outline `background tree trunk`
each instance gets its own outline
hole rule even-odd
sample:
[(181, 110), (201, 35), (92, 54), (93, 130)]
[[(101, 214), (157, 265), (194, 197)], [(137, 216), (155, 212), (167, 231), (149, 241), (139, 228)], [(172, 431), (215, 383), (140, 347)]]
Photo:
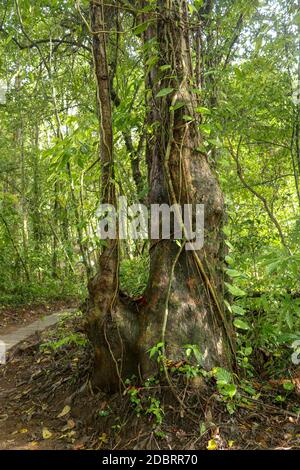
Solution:
[[(120, 374), (119, 369), (119, 344), (115, 352), (115, 343), (119, 341), (115, 333), (116, 321), (114, 317), (118, 295), (119, 240), (107, 240), (106, 245), (99, 258), (97, 274), (89, 283), (90, 299), (88, 313), (88, 334), (95, 351), (95, 367), (94, 382), (98, 387), (107, 388), (114, 388), (118, 386)], [(93, 50), (95, 70), (97, 85), (97, 94), (100, 113), (100, 152), (101, 174), (101, 202), (116, 205), (115, 187), (113, 180), (114, 175), (113, 160), (113, 140), (111, 99), (107, 58), (104, 12), (105, 8), (102, 1), (101, 3), (90, 1), (91, 28), (93, 33)]]

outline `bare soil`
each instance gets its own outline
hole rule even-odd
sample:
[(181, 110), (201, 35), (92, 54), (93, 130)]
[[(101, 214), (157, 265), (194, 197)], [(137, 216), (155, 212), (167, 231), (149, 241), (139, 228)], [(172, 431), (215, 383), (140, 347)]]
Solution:
[[(211, 381), (206, 383), (194, 381), (189, 387), (179, 379), (173, 378), (174, 390), (161, 381), (146, 388), (129, 385), (125, 392), (108, 395), (102, 392), (96, 393), (91, 388), (89, 377), (91, 367), (89, 346), (81, 344), (85, 337), (82, 332), (81, 317), (76, 316), (48, 329), (38, 337), (33, 336), (12, 350), (7, 364), (0, 367), (0, 449), (71, 449), (202, 449), (213, 448), (229, 450), (234, 449), (300, 449), (300, 418), (293, 410), (299, 405), (299, 395), (293, 391), (284, 403), (276, 403), (276, 397), (283, 392), (280, 381), (259, 383), (253, 382), (260, 398), (241, 401), (234, 414), (230, 415), (215, 386)], [(164, 409), (162, 423), (158, 424), (154, 414), (145, 409), (154, 397)], [(138, 411), (130, 397), (134, 389), (142, 404), (142, 410)], [(177, 397), (186, 404), (181, 407)]]

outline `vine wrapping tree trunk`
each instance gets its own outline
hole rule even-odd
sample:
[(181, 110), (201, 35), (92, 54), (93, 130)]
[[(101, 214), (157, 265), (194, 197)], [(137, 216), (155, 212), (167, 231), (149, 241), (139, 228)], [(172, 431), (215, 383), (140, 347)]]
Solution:
[[(152, 240), (150, 250), (150, 276), (141, 307), (133, 302), (127, 306), (118, 294), (118, 241), (109, 241), (100, 258), (98, 274), (90, 285), (90, 296), (88, 320), (89, 335), (95, 350), (95, 367), (94, 382), (97, 387), (113, 390), (117, 389), (122, 379), (133, 374), (147, 376), (157, 371), (157, 365), (149, 359), (149, 349), (159, 342), (163, 342), (163, 352), (168, 358), (178, 360), (184, 355), (184, 344), (196, 344), (202, 354), (202, 363), (205, 368), (222, 365), (230, 368), (233, 362), (234, 347), (231, 329), (223, 309), (223, 239), (221, 231), (224, 217), (224, 206), (222, 194), (217, 181), (210, 168), (206, 155), (201, 152), (201, 139), (196, 110), (197, 102), (193, 89), (193, 77), (190, 47), (187, 6), (185, 1), (173, 0), (166, 1), (158, 0), (156, 14), (144, 35), (146, 40), (155, 35), (157, 47), (158, 61), (146, 78), (147, 96), (152, 95), (148, 101), (148, 126), (152, 131), (147, 140), (146, 156), (148, 167), (150, 191), (149, 204), (205, 204), (205, 243), (203, 249), (196, 251), (186, 251), (184, 238), (179, 246), (174, 240)], [(91, 3), (91, 13), (93, 36), (93, 46), (101, 116), (100, 134), (101, 138), (102, 184), (105, 189), (102, 193), (102, 202), (116, 203), (113, 179), (113, 154), (111, 112), (103, 15), (103, 6)], [(167, 93), (158, 93), (165, 89)]]

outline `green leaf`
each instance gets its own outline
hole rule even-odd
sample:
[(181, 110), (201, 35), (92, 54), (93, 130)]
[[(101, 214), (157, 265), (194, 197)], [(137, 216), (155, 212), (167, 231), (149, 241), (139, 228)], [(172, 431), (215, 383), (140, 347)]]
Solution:
[(295, 385), (291, 382), (287, 382), (283, 383), (283, 388), (288, 391), (292, 391), (295, 387)]
[(196, 88), (192, 88), (189, 90), (193, 93), (200, 95), (202, 94), (202, 91), (200, 89)]
[(236, 319), (235, 321), (234, 319), (234, 323), (233, 321), (235, 327), (243, 330), (249, 330), (250, 328), (249, 324), (246, 322), (242, 320), (238, 319)]
[(155, 65), (158, 61), (158, 56), (154, 55), (150, 57), (146, 62), (146, 63), (149, 67), (149, 69)]
[(171, 108), (169, 109), (174, 111), (183, 107), (185, 104), (184, 102), (179, 102), (177, 103), (173, 106), (169, 107)]
[(158, 92), (156, 96), (157, 98), (166, 96), (174, 91), (174, 88), (164, 88), (162, 89)]
[(206, 124), (201, 124), (199, 127), (201, 131), (207, 135), (210, 135), (211, 131), (211, 129), (210, 125)]
[(232, 305), (231, 308), (233, 313), (237, 314), (238, 315), (244, 315), (246, 312), (243, 308), (237, 305)]
[(247, 293), (238, 287), (234, 285), (228, 284), (230, 283), (225, 283), (226, 286), (231, 294), (236, 297), (242, 297), (247, 295)]
[(276, 271), (277, 271), (277, 270), (280, 266), (282, 264), (282, 260), (277, 260), (279, 261), (276, 261), (267, 265), (266, 270), (267, 274), (271, 274)]
[(260, 36), (256, 39), (255, 44), (255, 52), (257, 52), (261, 49), (263, 40), (263, 36)]
[(288, 311), (289, 312), (286, 312), (285, 316), (286, 322), (290, 330), (294, 329), (293, 328), (293, 317), (292, 313)]
[(183, 346), (186, 350), (186, 354), (188, 358), (189, 356), (190, 358), (192, 351), (196, 359), (198, 364), (200, 364), (202, 360), (202, 355), (200, 351), (198, 346), (196, 345), (191, 344), (187, 344)]
[(233, 245), (227, 240), (224, 240), (225, 244), (233, 251), (234, 249)]
[(232, 376), (230, 372), (223, 368), (217, 367), (218, 368), (214, 368), (213, 371), (212, 371), (216, 378), (218, 384), (223, 385), (227, 384), (232, 382)]
[[(231, 416), (235, 411), (236, 409), (236, 407), (235, 403), (231, 402), (230, 402), (226, 404), (227, 411), (228, 411)], [(232, 442), (234, 441), (230, 441), (228, 442)]]
[(207, 430), (205, 422), (201, 422), (199, 429), (200, 435), (202, 437), (206, 431)]
[(243, 278), (248, 277), (245, 274), (237, 270), (233, 269), (227, 269), (226, 271), (227, 275), (233, 278)]
[(163, 65), (159, 67), (161, 71), (163, 71), (171, 69), (171, 65), (165, 64), (167, 65)]
[(225, 258), (226, 263), (229, 265), (235, 264), (234, 263), (234, 262), (233, 258), (227, 255)]
[(196, 13), (197, 13), (197, 9), (196, 8), (193, 4), (188, 4), (188, 7), (191, 14), (195, 12)]
[(188, 115), (184, 115), (183, 118), (185, 121), (193, 121), (194, 119), (192, 116)]
[(135, 34), (138, 35), (142, 34), (145, 30), (146, 31), (149, 26), (150, 22), (148, 21), (143, 23), (142, 23), (135, 28), (134, 31)]
[(231, 383), (229, 384), (225, 384), (222, 388), (222, 389), (221, 393), (226, 396), (227, 396), (232, 399), (234, 395), (235, 395), (237, 391), (237, 387), (233, 384)]
[(244, 354), (245, 356), (249, 356), (251, 355), (253, 350), (252, 347), (246, 347), (244, 350)]
[(243, 387), (242, 387), (244, 391), (246, 391), (249, 395), (254, 396), (256, 394), (256, 390), (250, 385), (243, 385)]
[(202, 360), (202, 355), (198, 347), (194, 347), (193, 351), (198, 364), (200, 364)]
[(211, 114), (211, 110), (205, 107), (202, 107), (200, 106), (196, 108), (196, 112), (202, 114)]

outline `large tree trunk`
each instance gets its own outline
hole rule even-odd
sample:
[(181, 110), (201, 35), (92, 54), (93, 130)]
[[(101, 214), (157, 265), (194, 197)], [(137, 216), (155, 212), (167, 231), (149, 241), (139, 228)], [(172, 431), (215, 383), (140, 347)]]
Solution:
[[(218, 183), (209, 166), (207, 157), (197, 149), (201, 148), (201, 139), (198, 128), (199, 123), (195, 108), (198, 102), (192, 92), (192, 69), (186, 3), (178, 0), (165, 2), (160, 0), (157, 30), (157, 37), (160, 60), (158, 64), (159, 70), (166, 70), (158, 83), (160, 89), (174, 89), (165, 98), (151, 98), (160, 117), (156, 137), (148, 147), (148, 162), (150, 169), (150, 203), (177, 203), (204, 204), (205, 212), (205, 241), (204, 248), (198, 252), (182, 250), (178, 258), (178, 245), (171, 240), (153, 240), (150, 252), (150, 279), (145, 295), (147, 305), (141, 316), (139, 346), (143, 368), (147, 370), (154, 368), (148, 359), (147, 350), (161, 339), (165, 340), (167, 356), (176, 359), (182, 354), (184, 344), (197, 344), (203, 355), (203, 365), (208, 368), (218, 364), (231, 365), (229, 349), (233, 349), (231, 335), (223, 309), (223, 287), (222, 260), (223, 248), (221, 231), (224, 214), (223, 198)], [(178, 109), (172, 110), (178, 103), (185, 104)], [(170, 289), (170, 276), (173, 270), (172, 284)], [(166, 64), (172, 69), (165, 69)], [(154, 95), (159, 90), (153, 89)]]
[[(211, 170), (206, 156), (198, 150), (201, 144), (197, 116), (195, 112), (196, 100), (192, 90), (192, 70), (186, 2), (177, 0), (159, 1), (156, 26), (151, 25), (145, 35), (146, 40), (156, 34), (159, 62), (146, 78), (147, 87), (153, 92), (149, 102), (148, 124), (156, 129), (147, 140), (147, 158), (150, 188), (149, 204), (205, 204), (205, 243), (203, 249), (196, 251), (186, 251), (183, 239), (180, 248), (174, 240), (152, 240), (150, 250), (150, 276), (141, 309), (132, 302), (128, 307), (119, 299), (117, 278), (118, 267), (116, 242), (110, 242), (100, 258), (99, 272), (90, 288), (89, 335), (95, 348), (95, 385), (108, 389), (116, 389), (122, 378), (138, 372), (144, 376), (155, 373), (157, 365), (149, 359), (149, 349), (159, 342), (163, 342), (165, 356), (176, 360), (184, 356), (184, 344), (196, 344), (202, 353), (204, 368), (220, 365), (231, 368), (234, 349), (231, 331), (223, 309), (223, 275), (222, 271), (223, 243), (221, 230), (224, 216), (223, 197), (216, 179)], [(106, 39), (99, 34), (94, 36), (94, 48), (102, 121), (101, 129), (102, 135), (111, 118), (108, 112), (109, 89), (106, 96), (100, 96), (100, 86), (103, 94), (105, 89), (103, 81), (106, 58), (103, 49)], [(96, 25), (94, 14), (100, 14), (100, 7), (92, 5), (92, 20), (94, 31), (105, 30), (103, 21)], [(174, 90), (166, 96), (157, 98), (157, 91), (167, 88)], [(111, 202), (111, 194), (105, 194), (105, 202)], [(112, 157), (105, 168), (112, 167)], [(102, 147), (102, 159), (105, 151)]]

